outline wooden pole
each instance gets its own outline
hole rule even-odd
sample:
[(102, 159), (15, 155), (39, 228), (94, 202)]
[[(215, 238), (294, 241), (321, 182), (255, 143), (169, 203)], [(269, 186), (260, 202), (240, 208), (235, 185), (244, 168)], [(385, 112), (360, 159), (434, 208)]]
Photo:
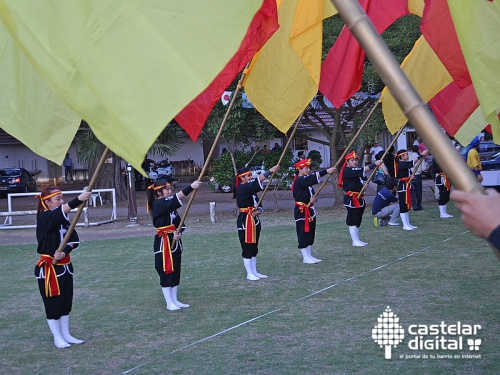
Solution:
[[(375, 106), (371, 110), (358, 130), (346, 148), (341, 156), (337, 161), (334, 166), (334, 168), (338, 168), (341, 163), (342, 163), (344, 158), (347, 154), (353, 145), (356, 140), (367, 125), (369, 120), (372, 116), (375, 110), (378, 106), (380, 102), (378, 100)], [(318, 188), (312, 198), (316, 198), (321, 191), (325, 186), (327, 182), (332, 174), (328, 174), (324, 180)], [(307, 206), (308, 208), (312, 204), (310, 200)]]
[[(304, 113), (304, 110), (298, 117), (288, 140), (276, 165), (280, 165), (292, 140), (294, 137)], [(273, 172), (270, 176), (269, 181), (264, 190), (257, 204), (257, 207), (259, 207), (270, 185), (270, 184), (276, 173), (277, 172)]]
[[(485, 194), (485, 190), (480, 184), (475, 176), (441, 129), (435, 118), (425, 104), (408, 78), (404, 73), (391, 52), (357, 1), (353, 0), (331, 0), (353, 35), (358, 41), (381, 78), (395, 98), (403, 112), (417, 130), (425, 142), (430, 152), (437, 160), (445, 173), (459, 190), (481, 194)], [(500, 250), (491, 246), (496, 257), (500, 260)]]
[[(67, 244), (74, 229), (83, 211), (86, 202), (82, 202), (79, 206), (77, 211), (63, 239), (56, 252), (62, 252), (64, 248)], [(97, 180), (99, 173), (103, 166), (109, 152), (109, 148), (106, 147), (100, 159), (92, 177), (88, 187), (87, 191), (91, 192)], [(56, 265), (58, 261), (55, 259), (51, 262)]]
[[(225, 115), (223, 119), (218, 132), (205, 162), (199, 175), (197, 181), (201, 182), (201, 181), (204, 176), (215, 151), (215, 149), (222, 135), (227, 120), (237, 98), (239, 91), (243, 88), (242, 83), (246, 75), (247, 70), (250, 66), (250, 62), (248, 62), (243, 71), (240, 79), (236, 88), (235, 92), (232, 97)], [(176, 231), (176, 235), (179, 235), (188, 213), (193, 202), (196, 194), (196, 189), (191, 194), (189, 200), (187, 204), (179, 225)], [(172, 243), (172, 247), (176, 246), (175, 245), (176, 241), (175, 238)]]
[(414, 179), (414, 177), (418, 169), (422, 163), (424, 161), (425, 157), (423, 157), (418, 160), (416, 165), (414, 165), (412, 175), (411, 173), (410, 180)]

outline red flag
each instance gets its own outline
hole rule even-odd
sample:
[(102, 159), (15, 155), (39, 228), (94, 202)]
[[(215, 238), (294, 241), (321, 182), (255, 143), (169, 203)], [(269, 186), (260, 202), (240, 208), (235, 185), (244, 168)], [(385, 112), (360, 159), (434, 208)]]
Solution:
[(425, 6), (421, 22), (420, 29), (426, 40), (431, 47), (442, 62), (456, 83), (460, 88), (464, 88), (472, 83), (460, 45), (457, 36), (448, 5), (446, 0), (425, 0)]
[[(365, 58), (365, 54), (359, 44), (349, 31), (345, 26), (339, 37), (329, 52), (322, 65), (320, 85), (319, 89), (332, 103), (336, 108), (340, 108), (351, 96), (359, 90), (361, 86), (363, 70)], [(408, 0), (360, 0), (359, 2), (371, 20), (378, 32), (381, 33), (399, 18), (410, 13), (408, 6)]]
[(463, 88), (460, 88), (456, 81), (453, 81), (437, 94), (428, 102), (436, 118), (445, 131), (451, 136), (455, 136), (457, 132), (471, 115), (477, 108), (479, 104), (473, 85), (471, 84)]
[(247, 62), (251, 60), (254, 55), (265, 43), (278, 28), (276, 0), (264, 0), (264, 3), (254, 17), (238, 51), (228, 63), (222, 71), (212, 82), (209, 86), (183, 109), (175, 118), (178, 123), (187, 133), (194, 142), (197, 139), (205, 122), (213, 107), (220, 98), (222, 94), (235, 78), (243, 69)]

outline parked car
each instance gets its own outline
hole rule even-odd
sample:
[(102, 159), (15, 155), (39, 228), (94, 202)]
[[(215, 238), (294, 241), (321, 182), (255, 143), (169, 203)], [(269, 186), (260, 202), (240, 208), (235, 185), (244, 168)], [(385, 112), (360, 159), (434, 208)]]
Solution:
[[(487, 160), (491, 155), (495, 154), (500, 151), (500, 145), (496, 144), (492, 141), (482, 141), (481, 143), (480, 141), (478, 152), (481, 160)], [(466, 154), (469, 148), (469, 146), (465, 147), (464, 147), (460, 150), (460, 154), (465, 158), (465, 154)]]
[(37, 192), (37, 183), (34, 177), (34, 174), (32, 174), (23, 168), (5, 168), (0, 170), (0, 195), (4, 196), (9, 193), (18, 193)]
[(481, 161), (482, 166), (482, 170), (481, 175), (483, 176), (483, 180), (482, 185), (486, 187), (493, 187), (500, 191), (500, 151), (499, 151), (489, 156), (486, 160)]
[(493, 141), (482, 141), (479, 146), (479, 151), (478, 151), (481, 160), (488, 160), (491, 155), (497, 154), (500, 150), (500, 145), (495, 144)]

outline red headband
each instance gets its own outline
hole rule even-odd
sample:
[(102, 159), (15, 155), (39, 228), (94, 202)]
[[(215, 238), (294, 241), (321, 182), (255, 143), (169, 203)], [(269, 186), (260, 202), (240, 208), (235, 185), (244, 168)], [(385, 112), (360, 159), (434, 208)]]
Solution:
[(311, 159), (309, 158), (301, 160), (300, 160), (294, 164), (295, 168), (297, 169), (301, 169), (311, 165)]
[(355, 152), (356, 151), (352, 151), (352, 152), (346, 155), (344, 159), (345, 159), (346, 162), (351, 159), (359, 159)]

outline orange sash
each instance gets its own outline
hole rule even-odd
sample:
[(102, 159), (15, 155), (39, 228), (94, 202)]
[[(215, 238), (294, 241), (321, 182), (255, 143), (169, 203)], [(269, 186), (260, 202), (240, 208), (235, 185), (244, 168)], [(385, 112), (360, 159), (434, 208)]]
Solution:
[(305, 223), (304, 228), (304, 232), (309, 232), (310, 230), (309, 223), (313, 221), (309, 208), (306, 203), (300, 202), (295, 202), (295, 206), (299, 206), (299, 211), (304, 214)]
[(400, 178), (399, 182), (400, 181), (403, 182), (405, 185), (405, 190), (406, 188), (405, 195), (405, 203), (409, 210), (412, 208), (411, 189), (411, 182), (410, 177), (406, 177), (404, 178)]
[[(42, 254), (38, 262), (37, 261), (37, 266), (43, 269), (45, 280), (45, 293), (46, 297), (54, 297), (60, 295), (60, 291), (59, 284), (56, 272), (54, 266), (52, 262), (54, 258), (51, 256), (46, 254)], [(70, 256), (69, 253), (66, 257), (58, 261), (56, 265), (66, 265), (70, 263)]]
[(443, 184), (446, 189), (446, 190), (450, 191), (451, 187), (451, 184), (449, 180), (445, 174), (443, 173), (439, 173), (439, 174), (442, 178)]
[(358, 199), (359, 198), (363, 198), (365, 194), (361, 194), (360, 196), (359, 192), (347, 191), (344, 193), (349, 196), (353, 199), (354, 206), (355, 208), (359, 208), (361, 205)]
[(162, 260), (163, 258), (163, 270), (167, 275), (174, 272), (173, 260), (172, 255), (169, 237), (168, 238), (168, 234), (173, 233), (177, 230), (174, 225), (170, 225), (163, 227), (157, 228), (157, 235), (162, 237), (162, 241), (163, 255)]
[(255, 209), (255, 207), (248, 207), (246, 208), (240, 208), (239, 212), (247, 213), (246, 219), (245, 222), (245, 243), (249, 243), (253, 244), (257, 242), (256, 237), (256, 226), (253, 216), (252, 218), (252, 213)]

